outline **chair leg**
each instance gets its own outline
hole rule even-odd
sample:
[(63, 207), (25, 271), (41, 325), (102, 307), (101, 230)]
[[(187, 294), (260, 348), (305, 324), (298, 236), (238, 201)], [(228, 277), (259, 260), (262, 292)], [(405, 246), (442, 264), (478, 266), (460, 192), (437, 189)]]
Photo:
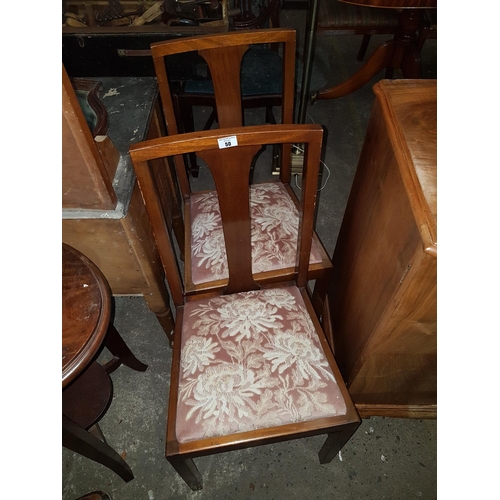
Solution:
[(316, 279), (312, 295), (312, 303), (316, 313), (319, 319), (322, 320), (323, 310), (324, 312), (324, 305), (327, 295), (331, 274), (331, 270), (329, 270), (321, 277)]
[(112, 323), (108, 329), (105, 340), (105, 345), (113, 355), (113, 359), (103, 366), (108, 374), (113, 372), (115, 370), (122, 364), (123, 364), (136, 371), (145, 371), (148, 366), (139, 361), (134, 355), (129, 348)]
[(63, 414), (62, 417), (62, 445), (66, 448), (101, 464), (116, 472), (126, 483), (134, 478), (132, 471), (128, 465), (115, 450), (79, 426), (74, 422)]
[(349, 440), (357, 428), (360, 424), (360, 422), (356, 422), (354, 423), (345, 425), (340, 430), (329, 433), (327, 438), (318, 455), (321, 464), (325, 464), (330, 463)]
[(369, 35), (364, 35), (362, 41), (357, 57), (358, 62), (359, 61), (363, 61), (364, 58), (371, 38), (371, 35), (367, 34)]
[(173, 467), (186, 483), (193, 491), (201, 490), (203, 487), (202, 478), (200, 473), (192, 459), (188, 459), (177, 456), (166, 457)]

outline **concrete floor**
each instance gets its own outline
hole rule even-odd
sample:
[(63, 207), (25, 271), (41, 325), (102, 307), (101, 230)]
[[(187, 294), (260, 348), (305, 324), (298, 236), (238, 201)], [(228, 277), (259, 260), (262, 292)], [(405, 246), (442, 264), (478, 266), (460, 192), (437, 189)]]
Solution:
[[(148, 371), (141, 373), (122, 367), (112, 374), (115, 398), (100, 425), (110, 445), (123, 455), (134, 472), (135, 479), (128, 483), (105, 467), (64, 449), (62, 453), (62, 500), (74, 500), (90, 491), (105, 490), (116, 500), (215, 499), (345, 499), (437, 499), (436, 457), (437, 453), (437, 422), (433, 420), (416, 420), (373, 417), (365, 420), (337, 458), (327, 465), (320, 465), (316, 456), (325, 438), (316, 437), (205, 457), (195, 460), (204, 479), (204, 489), (193, 493), (174, 471), (164, 457), (166, 416), (171, 358), (171, 351), (164, 333), (142, 297), (116, 297), (115, 325), (139, 359), (149, 365)], [(322, 124), (327, 128), (327, 145), (324, 161), (332, 173), (319, 196), (317, 231), (331, 255), (334, 248), (374, 99), (370, 87), (383, 76), (383, 71), (363, 88), (351, 95), (334, 101), (320, 101), (308, 108), (307, 120)], [(341, 82), (362, 65), (355, 59), (361, 37), (341, 36), (318, 36), (311, 90)], [(423, 49), (423, 78), (436, 78), (436, 40), (428, 40)], [(296, 27), (299, 31), (299, 51), (302, 52), (305, 15), (302, 11), (282, 11), (282, 25)], [(266, 179), (270, 169), (259, 167), (254, 180)], [(368, 53), (387, 37), (379, 36), (372, 39)], [(202, 170), (198, 184), (205, 182)]]

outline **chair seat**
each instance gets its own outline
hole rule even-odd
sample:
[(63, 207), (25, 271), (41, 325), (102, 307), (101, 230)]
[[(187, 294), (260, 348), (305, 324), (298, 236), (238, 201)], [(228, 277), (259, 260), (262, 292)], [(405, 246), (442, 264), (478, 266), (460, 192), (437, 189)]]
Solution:
[(181, 347), (181, 362), (176, 424), (177, 439), (180, 443), (201, 439), (307, 421), (346, 414), (346, 405), (314, 328), (299, 289), (293, 286), (247, 292), (188, 302), (184, 307)]
[[(282, 94), (282, 62), (281, 58), (277, 52), (273, 50), (262, 48), (250, 48), (244, 55), (242, 60), (241, 77), (242, 86), (241, 89), (243, 97), (247, 96), (278, 94)], [(213, 84), (211, 80), (188, 80), (184, 86), (184, 94), (201, 94), (214, 95)]]
[[(297, 240), (299, 216), (297, 209), (282, 183), (273, 181), (272, 183), (253, 184), (250, 189), (252, 228), (252, 268), (254, 273), (273, 271), (296, 267)], [(191, 198), (191, 280), (195, 285), (228, 278), (228, 268), (218, 199), (215, 191), (193, 194)], [(321, 253), (316, 241), (312, 241), (310, 264), (322, 263)]]
[(335, 30), (359, 28), (366, 28), (397, 27), (399, 16), (395, 9), (360, 7), (340, 2), (336, 0), (323, 0), (319, 2), (318, 23), (317, 29), (326, 29), (330, 28)]

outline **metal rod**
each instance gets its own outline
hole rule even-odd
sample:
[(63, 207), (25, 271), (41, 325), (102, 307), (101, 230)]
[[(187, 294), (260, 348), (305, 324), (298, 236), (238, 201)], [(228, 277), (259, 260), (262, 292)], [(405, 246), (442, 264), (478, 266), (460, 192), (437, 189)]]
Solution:
[(305, 123), (306, 114), (308, 99), (309, 89), (313, 63), (314, 53), (314, 44), (315, 40), (317, 16), (318, 4), (318, 0), (309, 0), (308, 5), (306, 26), (304, 50), (304, 65), (302, 79), (298, 117), (297, 123), (301, 124)]

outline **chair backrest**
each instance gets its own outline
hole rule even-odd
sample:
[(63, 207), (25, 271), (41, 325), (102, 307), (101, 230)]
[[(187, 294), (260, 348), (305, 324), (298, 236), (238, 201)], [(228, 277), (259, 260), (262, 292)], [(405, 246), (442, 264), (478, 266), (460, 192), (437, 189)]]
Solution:
[[(305, 149), (298, 242), (296, 283), (300, 288), (307, 284), (307, 275), (312, 239), (317, 188), (323, 131), (321, 125), (264, 125), (205, 131), (160, 138), (131, 145), (130, 154), (144, 202), (151, 222), (156, 241), (175, 305), (180, 307), (184, 302), (184, 290), (173, 247), (148, 162), (161, 157), (181, 155), (194, 152), (206, 162), (213, 176), (218, 196), (229, 271), (229, 281), (224, 293), (235, 293), (259, 288), (252, 276), (249, 172), (254, 155), (265, 145), (303, 143)], [(237, 146), (225, 147), (221, 140), (229, 137), (236, 137)]]
[[(164, 114), (169, 135), (179, 134), (164, 58), (171, 55), (195, 51), (204, 58), (208, 65), (213, 84), (218, 118), (220, 128), (243, 126), (241, 86), (241, 59), (251, 44), (283, 44), (282, 60), (283, 64), (282, 77), (282, 103), (281, 124), (293, 124), (295, 76), (296, 33), (294, 29), (280, 28), (277, 29), (253, 30), (189, 37), (159, 42), (151, 44), (151, 50)], [(185, 199), (189, 196), (190, 189), (183, 158), (177, 156), (175, 163), (181, 190)], [(290, 159), (291, 145), (283, 148), (283, 158), (280, 170), (280, 180), (287, 185), (291, 180)]]

